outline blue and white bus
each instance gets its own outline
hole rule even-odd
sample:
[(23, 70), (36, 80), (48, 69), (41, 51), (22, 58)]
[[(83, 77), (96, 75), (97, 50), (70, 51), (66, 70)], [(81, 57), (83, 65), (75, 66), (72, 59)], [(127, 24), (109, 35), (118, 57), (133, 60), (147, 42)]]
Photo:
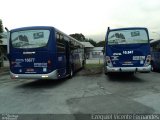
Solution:
[(26, 27), (14, 29), (9, 32), (10, 33), (9, 42), (8, 53), (10, 64), (10, 72), (11, 78), (16, 79), (58, 79), (63, 78), (68, 76), (72, 77), (73, 73), (84, 66), (85, 61), (84, 56), (84, 45), (82, 44), (77, 40), (69, 36), (57, 29), (53, 27), (47, 26), (37, 26), (33, 27)]
[(152, 67), (152, 71), (160, 71), (160, 40), (151, 40), (150, 42), (151, 50), (151, 54), (152, 58), (151, 63)]
[(133, 28), (124, 28), (112, 29), (108, 28), (105, 41), (106, 41), (105, 46), (105, 58), (104, 62), (105, 66), (105, 74), (113, 72), (129, 72), (133, 73), (138, 71), (141, 72), (149, 72), (151, 71), (151, 67), (150, 62), (151, 61), (150, 48), (149, 37), (147, 28), (135, 27), (131, 27)]

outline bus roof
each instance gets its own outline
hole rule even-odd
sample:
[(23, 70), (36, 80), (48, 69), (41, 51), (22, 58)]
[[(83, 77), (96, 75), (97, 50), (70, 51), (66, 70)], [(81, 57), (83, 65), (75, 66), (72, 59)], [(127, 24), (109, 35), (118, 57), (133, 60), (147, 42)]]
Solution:
[(49, 29), (53, 28), (51, 29), (55, 28), (51, 26), (31, 26), (27, 27), (24, 27), (12, 29), (11, 32), (18, 31), (26, 30), (31, 29)]
[(152, 40), (151, 39), (150, 44), (152, 44), (160, 42), (160, 39), (156, 40)]
[(123, 30), (136, 29), (148, 29), (144, 27), (126, 27), (124, 28), (120, 28), (110, 29), (108, 29), (112, 31), (117, 30)]
[(84, 45), (80, 42), (74, 38), (68, 35), (54, 27), (50, 26), (30, 26), (28, 27), (24, 27), (13, 29), (10, 31), (13, 32), (27, 30), (41, 29), (48, 29), (49, 30), (54, 29), (54, 30), (59, 32), (64, 35), (75, 41), (77, 43), (83, 46), (84, 48)]

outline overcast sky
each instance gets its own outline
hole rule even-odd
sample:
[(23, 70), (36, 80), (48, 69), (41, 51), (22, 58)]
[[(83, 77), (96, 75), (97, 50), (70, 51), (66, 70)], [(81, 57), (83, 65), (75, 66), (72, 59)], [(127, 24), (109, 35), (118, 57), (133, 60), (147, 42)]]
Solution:
[(27, 26), (53, 26), (66, 33), (66, 34), (81, 33), (85, 35), (86, 37), (91, 38), (96, 41), (104, 40), (108, 25), (112, 28), (127, 27), (147, 27), (150, 32), (150, 37), (155, 39), (160, 38), (160, 0), (0, 0), (0, 18), (3, 22), (3, 26), (5, 26), (10, 29)]

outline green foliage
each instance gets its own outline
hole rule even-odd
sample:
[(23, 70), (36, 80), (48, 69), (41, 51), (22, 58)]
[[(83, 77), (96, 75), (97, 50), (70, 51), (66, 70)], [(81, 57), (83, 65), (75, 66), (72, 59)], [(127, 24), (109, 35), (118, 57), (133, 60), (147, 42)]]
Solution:
[(97, 43), (93, 40), (89, 38), (90, 39), (86, 39), (86, 42), (90, 42), (93, 46), (96, 46)]
[(90, 42), (93, 46), (98, 47), (104, 47), (105, 45), (105, 41), (101, 41), (97, 43), (92, 39), (91, 38), (87, 39), (89, 38), (85, 38), (85, 36), (81, 33), (77, 33), (73, 34), (70, 34), (70, 36), (76, 39), (81, 42)]
[(104, 47), (105, 45), (105, 41), (101, 41), (99, 42), (98, 42), (96, 46), (99, 47)]
[(76, 33), (74, 34), (70, 34), (70, 36), (76, 39), (81, 42), (85, 42), (85, 37), (82, 33), (78, 34), (80, 33)]
[(76, 33), (74, 34), (70, 34), (70, 36), (76, 39), (81, 42), (89, 42), (94, 46), (96, 46), (96, 42), (93, 40), (89, 38), (90, 39), (85, 38), (85, 37), (82, 33), (78, 34), (80, 33)]

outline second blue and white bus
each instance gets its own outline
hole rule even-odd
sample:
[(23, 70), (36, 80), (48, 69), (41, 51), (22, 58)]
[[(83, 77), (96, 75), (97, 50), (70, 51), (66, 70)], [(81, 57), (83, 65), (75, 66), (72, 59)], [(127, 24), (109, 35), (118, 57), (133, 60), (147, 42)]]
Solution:
[(108, 28), (105, 41), (106, 41), (105, 46), (105, 58), (104, 62), (105, 66), (105, 73), (120, 72), (128, 72), (132, 73), (137, 72), (150, 72), (151, 70), (151, 64), (150, 66), (151, 56), (150, 49), (149, 36), (147, 28), (139, 27), (132, 27), (128, 28), (124, 28), (112, 29)]
[(33, 27), (25, 27), (11, 30), (9, 33), (10, 33), (9, 42), (8, 53), (10, 64), (10, 72), (11, 78), (18, 79), (58, 79), (63, 78), (68, 76), (72, 76), (74, 72), (83, 67), (85, 62), (84, 55), (84, 45), (82, 44), (77, 40), (69, 36), (57, 29), (53, 27), (47, 26), (37, 26)]
[(151, 54), (152, 58), (151, 63), (152, 67), (152, 71), (160, 71), (160, 39), (156, 40), (152, 40), (150, 41), (151, 49)]

